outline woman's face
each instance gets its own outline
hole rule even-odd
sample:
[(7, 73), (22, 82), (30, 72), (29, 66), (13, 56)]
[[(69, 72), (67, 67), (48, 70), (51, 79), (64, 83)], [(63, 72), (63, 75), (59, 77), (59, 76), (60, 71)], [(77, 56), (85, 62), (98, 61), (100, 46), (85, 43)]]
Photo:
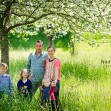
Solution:
[(54, 57), (54, 49), (53, 48), (50, 48), (47, 50), (49, 57)]

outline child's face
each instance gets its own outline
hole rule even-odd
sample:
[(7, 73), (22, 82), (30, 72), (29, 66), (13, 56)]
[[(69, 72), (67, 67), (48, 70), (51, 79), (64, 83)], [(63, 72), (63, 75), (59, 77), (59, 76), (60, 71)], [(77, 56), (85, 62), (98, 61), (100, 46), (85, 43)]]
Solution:
[(6, 74), (7, 69), (5, 67), (1, 66), (0, 69), (0, 73), (2, 74)]
[(27, 78), (28, 77), (28, 73), (27, 70), (23, 70), (22, 76), (23, 78)]
[(43, 84), (45, 87), (49, 87), (50, 85), (50, 80), (49, 79), (45, 79), (44, 81), (43, 79)]
[(51, 86), (55, 87), (56, 86), (56, 82), (54, 81), (52, 81)]

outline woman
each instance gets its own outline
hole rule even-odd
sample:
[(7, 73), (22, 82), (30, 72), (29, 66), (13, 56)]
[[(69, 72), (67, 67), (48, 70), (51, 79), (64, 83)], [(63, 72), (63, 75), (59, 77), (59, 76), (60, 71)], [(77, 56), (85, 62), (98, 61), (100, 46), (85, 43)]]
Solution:
[[(53, 46), (49, 46), (47, 49), (48, 54), (49, 58), (45, 60), (47, 61), (45, 61), (46, 63), (45, 68), (46, 70), (44, 76), (44, 78), (50, 78), (50, 81), (53, 81), (51, 82), (55, 81), (56, 83), (56, 92), (54, 92), (56, 105), (58, 107), (59, 94), (60, 84), (60, 63), (59, 59), (55, 58), (54, 54), (55, 52), (55, 48)], [(53, 111), (55, 109), (53, 101), (51, 101)]]

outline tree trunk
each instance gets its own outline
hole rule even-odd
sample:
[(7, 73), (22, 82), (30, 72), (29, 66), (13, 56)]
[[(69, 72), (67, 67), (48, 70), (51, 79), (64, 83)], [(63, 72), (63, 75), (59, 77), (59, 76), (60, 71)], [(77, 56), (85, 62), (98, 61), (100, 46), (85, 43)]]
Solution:
[[(1, 41), (2, 35), (1, 28), (0, 30), (0, 55), (1, 53)], [(0, 58), (0, 63), (1, 61), (1, 56)]]
[(0, 43), (1, 47), (1, 62), (3, 62), (7, 64), (9, 67), (9, 50), (8, 37), (8, 33), (2, 32), (1, 30), (1, 36), (0, 34), (1, 38), (0, 36), (1, 40), (1, 45)]
[(73, 35), (72, 44), (72, 56), (76, 55), (75, 54), (75, 35)]
[(47, 37), (48, 41), (48, 46), (53, 46), (54, 45), (53, 40), (53, 35), (51, 35)]
[[(2, 32), (1, 27), (0, 29), (0, 51), (1, 49), (1, 44)], [(1, 62), (1, 57), (0, 60)]]

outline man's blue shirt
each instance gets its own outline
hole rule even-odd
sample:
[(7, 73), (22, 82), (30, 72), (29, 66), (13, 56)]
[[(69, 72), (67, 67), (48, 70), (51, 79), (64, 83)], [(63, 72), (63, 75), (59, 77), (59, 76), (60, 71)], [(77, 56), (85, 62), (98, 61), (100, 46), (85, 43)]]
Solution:
[(30, 54), (28, 58), (27, 66), (26, 67), (29, 73), (32, 74), (32, 81), (38, 81), (42, 79), (45, 72), (45, 59), (49, 57), (48, 56), (47, 53), (43, 52), (39, 55), (41, 56), (38, 56), (36, 52), (34, 52)]

